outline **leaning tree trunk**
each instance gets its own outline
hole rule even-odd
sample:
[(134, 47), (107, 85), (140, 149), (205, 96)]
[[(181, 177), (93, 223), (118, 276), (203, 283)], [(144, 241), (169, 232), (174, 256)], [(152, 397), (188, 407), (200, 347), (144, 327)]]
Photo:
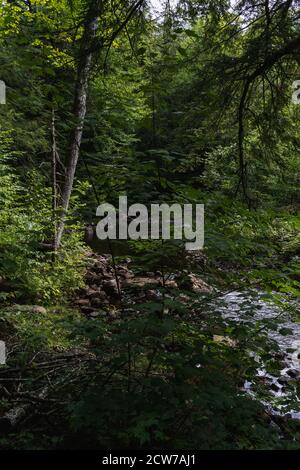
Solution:
[(88, 84), (91, 71), (93, 54), (92, 51), (92, 46), (96, 33), (98, 25), (98, 9), (92, 7), (86, 22), (85, 27), (77, 72), (77, 78), (75, 92), (73, 115), (74, 116), (75, 126), (71, 134), (70, 148), (66, 165), (66, 169), (60, 205), (60, 218), (57, 230), (55, 248), (56, 249), (60, 246), (64, 228), (66, 215), (69, 207), (70, 198), (73, 186), (75, 173), (79, 156), (86, 110), (88, 88)]

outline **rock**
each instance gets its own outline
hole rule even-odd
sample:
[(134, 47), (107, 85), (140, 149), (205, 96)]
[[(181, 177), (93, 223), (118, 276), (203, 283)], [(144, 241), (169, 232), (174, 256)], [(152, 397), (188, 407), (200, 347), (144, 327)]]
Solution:
[(199, 277), (198, 275), (191, 273), (192, 274), (188, 274), (181, 284), (181, 285), (184, 289), (191, 290), (195, 293), (199, 294), (200, 293), (210, 293), (212, 292), (212, 288)]
[[(96, 284), (94, 284), (89, 287), (94, 290), (96, 291), (100, 291), (99, 286)], [(89, 289), (89, 288), (86, 288), (85, 292)]]
[(151, 300), (158, 300), (159, 298), (159, 297), (156, 291), (154, 290), (148, 290), (146, 293), (146, 299)]
[(117, 283), (116, 279), (110, 279), (105, 281), (104, 280), (103, 287), (117, 287)]
[(123, 272), (125, 273), (121, 273), (121, 276), (125, 279), (130, 279), (134, 278), (134, 274), (130, 272)]
[(86, 314), (87, 315), (93, 314), (92, 313), (96, 310), (93, 307), (83, 306), (81, 308), (82, 313)]
[(127, 279), (133, 278), (134, 276), (134, 275), (130, 270), (129, 272), (128, 268), (121, 267), (117, 269), (117, 272), (120, 277)]
[(89, 299), (80, 299), (76, 301), (75, 304), (81, 306), (90, 306), (90, 302)]
[(174, 280), (169, 280), (165, 282), (165, 286), (172, 289), (178, 289), (178, 285), (176, 281)]
[(295, 370), (289, 369), (291, 370), (289, 370), (286, 372), (289, 377), (293, 378), (297, 378), (299, 376), (299, 372)]
[(96, 318), (100, 316), (101, 316), (100, 312), (94, 311), (92, 312), (88, 315), (92, 318)]
[(101, 270), (103, 269), (106, 263), (106, 261), (100, 260), (99, 259), (95, 261), (93, 267)]
[(88, 272), (86, 276), (87, 281), (90, 282), (97, 282), (99, 279), (99, 275), (93, 272)]
[(102, 289), (99, 293), (99, 299), (104, 300), (106, 300), (107, 299), (107, 295), (105, 291), (103, 290)]
[(104, 310), (100, 310), (102, 309), (94, 311), (89, 314), (89, 317), (94, 318), (106, 317), (107, 316), (107, 312)]
[(120, 273), (124, 272), (128, 272), (128, 270), (129, 270), (127, 266), (119, 265), (117, 267), (116, 265), (117, 272)]
[(190, 301), (190, 300), (189, 296), (186, 295), (181, 293), (178, 298), (182, 303), (186, 303)]
[(42, 314), (46, 314), (47, 312), (47, 311), (44, 307), (40, 306), (34, 306), (32, 307), (32, 311), (33, 313)]
[(103, 303), (103, 301), (99, 298), (92, 298), (91, 303), (92, 306), (95, 307), (100, 307)]
[(275, 383), (272, 383), (270, 387), (270, 389), (276, 392), (279, 392), (280, 391), (280, 387)]
[(86, 295), (89, 297), (96, 297), (98, 296), (100, 292), (100, 288), (95, 289), (89, 288), (88, 288), (86, 292)]
[(280, 360), (280, 361), (285, 359), (285, 356), (283, 352), (277, 352), (274, 354), (274, 358), (278, 360)]
[(284, 386), (288, 384), (289, 381), (287, 377), (280, 377), (278, 380), (278, 382), (279, 384)]
[(117, 283), (115, 279), (111, 279), (111, 280), (104, 281), (103, 286), (104, 291), (109, 295), (113, 296), (118, 294), (118, 290)]
[(129, 287), (139, 288), (143, 288), (146, 286), (152, 286), (150, 285), (157, 286), (159, 283), (159, 281), (155, 279), (146, 277), (134, 277), (136, 278), (128, 279), (127, 279), (124, 285), (128, 286)]
[(94, 271), (97, 275), (101, 277), (105, 271), (105, 268), (102, 266), (97, 266), (93, 268), (93, 273)]
[(111, 274), (107, 272), (104, 272), (103, 274), (103, 278), (106, 280), (113, 280), (114, 278), (115, 277)]

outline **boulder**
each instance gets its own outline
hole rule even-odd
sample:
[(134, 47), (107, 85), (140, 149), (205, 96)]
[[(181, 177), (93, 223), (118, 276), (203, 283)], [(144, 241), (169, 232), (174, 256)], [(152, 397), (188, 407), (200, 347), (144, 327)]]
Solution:
[(105, 292), (109, 295), (114, 295), (118, 294), (118, 290), (117, 283), (115, 279), (111, 279), (103, 282), (103, 288)]
[(203, 293), (207, 293), (207, 294), (212, 292), (212, 288), (196, 274), (190, 273), (192, 274), (188, 274), (181, 284), (181, 287), (187, 290), (190, 290), (198, 294)]

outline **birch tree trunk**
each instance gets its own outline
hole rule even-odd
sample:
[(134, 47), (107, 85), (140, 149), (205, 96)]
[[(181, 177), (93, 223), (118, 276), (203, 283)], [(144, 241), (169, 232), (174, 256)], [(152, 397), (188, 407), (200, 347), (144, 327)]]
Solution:
[(75, 126), (71, 133), (70, 146), (67, 159), (65, 176), (60, 205), (60, 219), (58, 224), (55, 247), (55, 250), (60, 246), (65, 224), (65, 219), (69, 206), (70, 198), (73, 186), (75, 173), (79, 156), (87, 104), (88, 83), (91, 71), (93, 54), (92, 49), (92, 45), (95, 38), (98, 26), (99, 3), (103, 2), (91, 2), (91, 7), (85, 25), (84, 34), (82, 40), (82, 44), (78, 66), (73, 111)]
[(55, 262), (56, 252), (57, 228), (57, 222), (56, 220), (57, 214), (57, 159), (56, 133), (55, 124), (55, 112), (53, 107), (52, 112), (52, 122), (51, 126), (52, 144), (52, 206), (53, 228), (53, 254), (52, 261)]

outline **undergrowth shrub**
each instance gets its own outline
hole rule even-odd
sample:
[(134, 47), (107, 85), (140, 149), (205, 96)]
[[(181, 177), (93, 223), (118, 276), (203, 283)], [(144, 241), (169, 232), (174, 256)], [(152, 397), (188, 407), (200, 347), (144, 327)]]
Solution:
[(25, 184), (13, 169), (15, 160), (23, 157), (12, 150), (13, 143), (9, 133), (0, 131), (0, 277), (10, 285), (8, 289), (0, 291), (0, 299), (5, 302), (20, 299), (27, 301), (38, 301), (49, 303), (61, 300), (66, 300), (72, 292), (83, 284), (84, 266), (83, 256), (85, 251), (80, 231), (79, 225), (71, 225), (64, 239), (64, 244), (54, 262), (52, 254), (43, 250), (42, 245), (45, 240), (45, 236), (51, 236), (52, 225), (51, 188), (46, 187), (43, 178), (34, 171), (27, 171)]

